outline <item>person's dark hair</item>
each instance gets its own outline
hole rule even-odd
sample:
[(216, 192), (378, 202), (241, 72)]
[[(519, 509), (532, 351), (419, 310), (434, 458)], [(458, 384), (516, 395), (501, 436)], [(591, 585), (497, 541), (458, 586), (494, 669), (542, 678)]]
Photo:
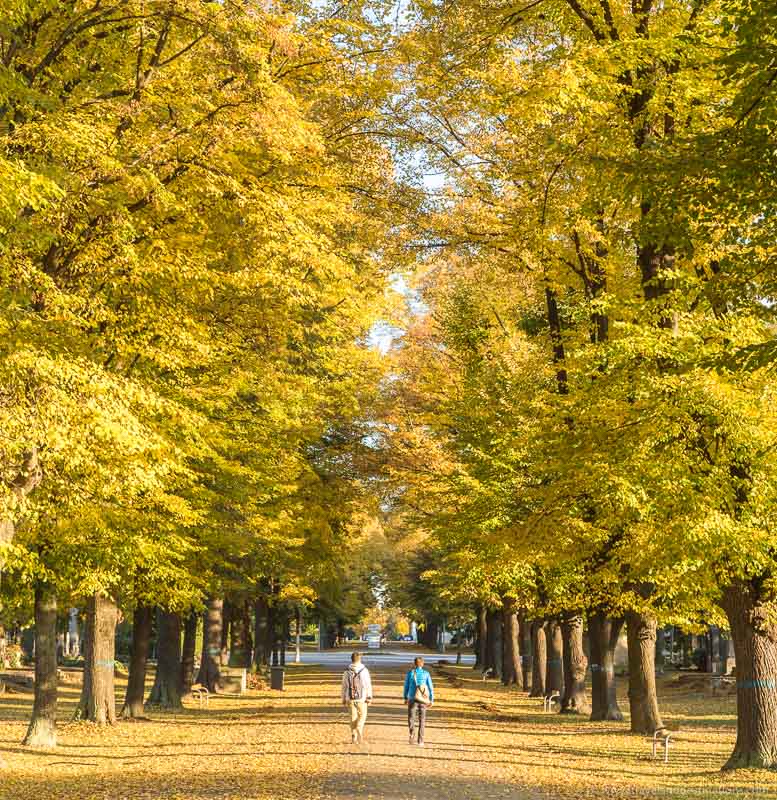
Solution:
[(354, 651), (351, 656), (351, 659), (352, 663), (358, 663), (361, 659), (361, 653), (357, 651)]
[(414, 663), (416, 667), (421, 667), (424, 663), (424, 659), (422, 656), (418, 656), (414, 659)]

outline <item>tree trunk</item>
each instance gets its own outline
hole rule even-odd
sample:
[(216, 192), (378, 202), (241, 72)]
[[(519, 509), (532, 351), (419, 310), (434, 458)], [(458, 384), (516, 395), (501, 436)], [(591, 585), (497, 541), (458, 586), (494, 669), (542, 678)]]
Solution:
[(222, 613), (221, 641), (220, 646), (219, 662), (220, 666), (224, 666), (228, 665), (230, 656), (229, 654), (230, 634), (234, 616), (234, 607), (230, 601), (224, 600), (223, 604)]
[(486, 669), (492, 671), (494, 675), (501, 675), (501, 612), (490, 610), (487, 613), (487, 649), (485, 665)]
[(547, 668), (545, 696), (549, 697), (557, 692), (560, 698), (563, 693), (564, 683), (563, 656), (563, 644), (561, 626), (557, 620), (550, 620), (546, 625), (547, 657)]
[(115, 631), (118, 614), (113, 600), (100, 594), (96, 594), (90, 597), (87, 606), (87, 619), (84, 646), (84, 666), (82, 690), (79, 705), (75, 713), (75, 718), (103, 724), (113, 724), (116, 720), (114, 679), (115, 655)]
[(233, 616), (230, 633), (229, 666), (236, 667), (250, 667), (251, 659), (251, 636), (250, 609), (247, 603), (242, 602), (233, 606)]
[(583, 644), (583, 620), (580, 614), (564, 617), (561, 626), (563, 645), (564, 680), (564, 689), (561, 700), (561, 713), (589, 714), (591, 709), (587, 698), (585, 682), (588, 663)]
[(523, 680), (519, 648), (517, 602), (513, 597), (505, 597), (503, 601), (502, 618), (503, 642), (502, 679), (503, 685), (521, 685)]
[(533, 672), (532, 667), (531, 644), (531, 629), (524, 612), (519, 615), (519, 651), (521, 660), (522, 672), (522, 691), (529, 693), (532, 686), (532, 680)]
[(157, 609), (157, 635), (158, 639), (157, 656), (157, 666), (155, 680), (148, 702), (152, 705), (157, 705), (165, 709), (172, 710), (180, 709), (182, 705), (181, 698), (182, 693), (181, 678), (182, 673), (181, 664), (181, 627), (179, 614)]
[(187, 699), (191, 694), (191, 688), (194, 682), (194, 670), (196, 647), (196, 639), (198, 627), (199, 615), (194, 611), (190, 612), (185, 621), (181, 661), (181, 699)]
[(663, 725), (658, 706), (655, 678), (656, 619), (651, 615), (627, 612), (627, 627), (629, 674), (629, 695), (631, 732), (651, 735)]
[(56, 721), (57, 699), (57, 645), (56, 636), (57, 614), (57, 601), (55, 592), (50, 585), (38, 582), (35, 589), (35, 666), (34, 705), (30, 722), (23, 744), (34, 748), (53, 748), (57, 744)]
[(197, 682), (207, 687), (210, 692), (216, 693), (221, 691), (220, 680), (220, 660), (222, 636), (222, 624), (223, 600), (219, 598), (209, 598), (204, 615), (203, 645), (200, 670), (197, 678)]
[(544, 697), (546, 688), (547, 666), (547, 640), (546, 633), (543, 621), (539, 620), (533, 620), (531, 624), (532, 646), (532, 681), (529, 697)]
[(147, 606), (138, 606), (133, 613), (132, 648), (129, 666), (129, 674), (124, 704), (121, 715), (125, 718), (144, 718), (145, 684), (149, 649), (152, 630), (152, 608)]
[[(290, 628), (288, 612), (285, 609), (282, 617), (281, 632), (279, 642), (279, 662), (281, 666), (285, 666), (286, 662), (286, 656), (287, 644), (289, 637)], [(343, 642), (345, 641), (344, 630), (344, 624), (343, 627)]]
[(262, 596), (255, 600), (254, 609), (255, 616), (254, 633), (254, 650), (253, 663), (256, 671), (260, 671), (269, 665), (269, 659), (270, 655), (267, 646), (269, 635), (268, 631), (269, 625), (269, 608), (266, 597)]
[(591, 653), (592, 708), (590, 721), (623, 721), (623, 716), (618, 706), (614, 659), (615, 650), (623, 624), (623, 619), (611, 619), (603, 612), (597, 611), (589, 618), (589, 636)]
[(488, 632), (487, 615), (487, 609), (482, 606), (478, 608), (477, 629), (477, 647), (476, 666), (483, 670), (487, 669)]
[(756, 581), (739, 581), (725, 588), (722, 599), (722, 604), (729, 621), (736, 659), (737, 691), (737, 736), (734, 750), (724, 769), (733, 769), (746, 767), (765, 768), (777, 768), (777, 667), (777, 626), (773, 620), (772, 604), (764, 600)]

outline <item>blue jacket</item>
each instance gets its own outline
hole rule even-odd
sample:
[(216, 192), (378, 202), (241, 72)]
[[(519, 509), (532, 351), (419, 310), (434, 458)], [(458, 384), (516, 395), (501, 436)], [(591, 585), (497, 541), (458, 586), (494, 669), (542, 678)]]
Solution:
[(404, 700), (413, 700), (415, 695), (416, 686), (423, 686), (425, 683), (428, 687), (430, 703), (434, 701), (434, 692), (432, 680), (430, 673), (421, 667), (417, 667), (412, 669), (407, 673), (404, 686)]

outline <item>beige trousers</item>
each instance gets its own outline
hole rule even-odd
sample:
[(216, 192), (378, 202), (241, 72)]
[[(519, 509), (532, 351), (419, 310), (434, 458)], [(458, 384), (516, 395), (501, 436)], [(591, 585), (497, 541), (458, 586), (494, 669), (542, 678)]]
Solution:
[(358, 734), (359, 739), (363, 738), (363, 734), (367, 716), (368, 706), (367, 702), (363, 700), (350, 700), (349, 704), (351, 720), (350, 724), (351, 728), (352, 738)]

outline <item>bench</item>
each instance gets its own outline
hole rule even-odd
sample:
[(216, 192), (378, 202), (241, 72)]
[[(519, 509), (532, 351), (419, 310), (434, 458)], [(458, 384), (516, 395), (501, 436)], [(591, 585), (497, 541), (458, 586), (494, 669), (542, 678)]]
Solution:
[(208, 708), (210, 691), (204, 685), (200, 684), (194, 684), (191, 688), (192, 697), (197, 699), (200, 709), (203, 705)]
[(652, 736), (652, 756), (655, 760), (657, 756), (658, 745), (662, 745), (664, 750), (664, 763), (668, 763), (670, 742), (675, 735), (679, 730), (679, 725), (675, 724), (674, 725), (661, 727), (655, 730)]
[(736, 677), (728, 676), (719, 675), (710, 677), (710, 688), (712, 696), (716, 696), (719, 690), (726, 689), (736, 686)]
[(552, 693), (543, 697), (543, 710), (547, 712), (552, 711), (552, 706), (556, 703), (560, 703), (560, 694), (557, 692), (552, 692)]

